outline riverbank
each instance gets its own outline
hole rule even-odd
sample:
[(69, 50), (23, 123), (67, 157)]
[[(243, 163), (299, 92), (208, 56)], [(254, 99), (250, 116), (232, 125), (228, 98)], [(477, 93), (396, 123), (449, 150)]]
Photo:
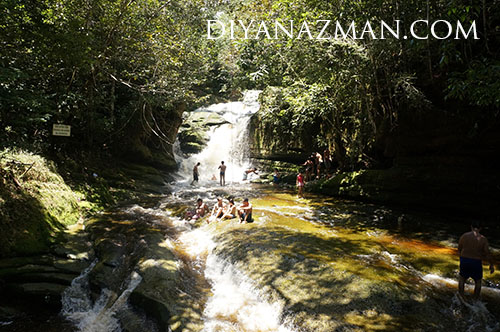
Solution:
[(69, 158), (51, 160), (43, 156), (23, 151), (5, 150), (0, 153), (0, 171), (2, 175), (0, 186), (0, 214), (2, 221), (0, 228), (1, 234), (9, 234), (8, 240), (0, 243), (0, 257), (40, 254), (48, 252), (51, 246), (58, 242), (58, 237), (68, 226), (83, 222), (85, 218), (118, 202), (137, 198), (144, 195), (161, 194), (169, 178), (157, 169), (147, 165), (142, 165), (116, 160), (106, 160), (95, 158), (84, 160), (76, 160)]
[[(91, 225), (102, 219), (101, 213), (120, 203), (146, 200), (159, 197), (165, 189), (165, 184), (172, 179), (156, 168), (118, 160), (106, 160), (94, 157), (81, 160), (60, 157), (56, 162), (40, 155), (18, 150), (4, 150), (1, 154), (0, 162), (2, 177), (0, 185), (0, 232), (8, 235), (0, 245), (0, 298), (14, 300), (0, 301), (0, 321), (6, 331), (32, 330), (40, 326), (46, 326), (48, 331), (74, 331), (74, 326), (59, 316), (63, 293), (86, 267), (97, 257), (110, 266), (104, 257), (113, 257), (111, 247), (108, 253), (97, 250), (103, 248), (97, 244), (106, 241), (102, 238), (96, 238)], [(110, 287), (94, 281), (94, 292), (99, 295), (101, 287)], [(97, 279), (106, 280), (106, 275)]]
[(331, 196), (353, 199), (361, 201), (402, 207), (417, 210), (421, 210), (454, 216), (461, 215), (471, 218), (480, 218), (492, 223), (499, 220), (500, 210), (496, 198), (500, 194), (498, 186), (499, 181), (498, 174), (493, 172), (478, 174), (477, 171), (461, 167), (435, 167), (430, 163), (420, 161), (420, 165), (398, 164), (388, 169), (370, 169), (351, 172), (340, 172), (328, 179), (314, 181), (306, 185), (306, 190)]
[[(497, 198), (500, 194), (500, 178), (494, 170), (484, 170), (480, 172), (476, 169), (458, 165), (447, 165), (435, 166), (434, 158), (399, 159), (392, 167), (383, 169), (363, 169), (355, 171), (337, 171), (329, 177), (324, 176), (307, 182), (305, 187), (307, 192), (340, 198), (350, 199), (362, 202), (375, 203), (412, 210), (430, 212), (443, 215), (466, 217), (470, 219), (479, 218), (495, 226), (500, 214), (500, 208), (497, 203)], [(294, 187), (297, 174), (303, 167), (295, 163), (270, 160), (258, 160), (254, 163), (262, 171), (262, 177), (252, 182), (259, 183), (271, 183), (274, 168), (280, 173), (280, 183)]]

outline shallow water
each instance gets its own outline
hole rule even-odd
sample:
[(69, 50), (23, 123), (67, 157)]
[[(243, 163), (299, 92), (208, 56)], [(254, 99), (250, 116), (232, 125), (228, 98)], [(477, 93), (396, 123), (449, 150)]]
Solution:
[[(242, 180), (242, 172), (251, 167), (246, 134), (250, 115), (258, 110), (258, 91), (248, 92), (245, 101), (214, 105), (202, 110), (217, 113), (230, 122), (211, 130), (207, 149), (196, 155), (180, 157), (178, 180), (169, 187), (172, 194), (154, 200), (123, 207), (103, 216), (102, 225), (94, 228), (93, 234), (114, 241), (124, 248), (117, 257), (115, 280), (111, 283), (116, 294), (100, 293), (103, 304), (78, 297), (79, 292), (68, 299), (71, 306), (65, 311), (81, 330), (109, 332), (122, 330), (124, 320), (115, 314), (120, 307), (126, 312), (129, 292), (146, 284), (152, 286), (147, 293), (168, 306), (171, 316), (168, 326), (158, 326), (158, 331), (249, 332), (413, 331), (500, 331), (500, 273), (485, 274), (482, 302), (472, 303), (469, 296), (464, 304), (456, 296), (458, 265), (456, 249), (459, 236), (469, 230), (470, 221), (451, 216), (419, 212), (308, 194), (300, 199), (287, 188), (251, 184)], [(238, 204), (247, 196), (254, 207), (254, 224), (239, 224), (235, 219), (206, 224), (207, 217), (197, 221), (184, 220), (185, 211), (192, 209), (198, 197), (212, 206), (218, 197), (234, 196)], [(490, 225), (484, 231), (499, 258), (500, 230), (499, 225)], [(219, 187), (217, 176), (221, 159), (227, 163), (227, 186)], [(200, 183), (190, 187), (192, 167), (200, 161)], [(132, 272), (137, 265), (150, 273), (136, 278)], [(161, 270), (172, 271), (179, 279), (166, 280)], [(145, 330), (142, 316), (131, 320), (141, 327), (128, 330)], [(148, 248), (149, 256), (141, 256)]]
[[(249, 196), (254, 207), (255, 224), (239, 224), (234, 220), (201, 225), (194, 236), (186, 232), (186, 239), (192, 238), (190, 248), (197, 248), (192, 259), (205, 260), (207, 271), (213, 271), (213, 264), (235, 270), (244, 279), (235, 282), (236, 286), (225, 281), (229, 290), (241, 284), (242, 289), (253, 289), (255, 293), (232, 290), (232, 297), (220, 294), (220, 280), (211, 272), (205, 275), (212, 285), (205, 311), (205, 331), (228, 331), (226, 324), (230, 324), (232, 331), (263, 331), (283, 329), (321, 331), (345, 330), (360, 331), (441, 331), (448, 330), (458, 331), (477, 330), (494, 331), (499, 328), (500, 292), (493, 288), (483, 288), (483, 306), (463, 306), (457, 310), (454, 298), (458, 268), (456, 249), (458, 237), (467, 230), (467, 221), (461, 224), (439, 217), (421, 213), (403, 213), (380, 206), (310, 195), (299, 199), (292, 193), (272, 187), (243, 184), (222, 190), (216, 187), (201, 190), (206, 201), (215, 202), (215, 195)], [(269, 316), (274, 318), (256, 316), (252, 319), (262, 322), (261, 326), (249, 327), (233, 310), (242, 303), (253, 302), (252, 298), (258, 298), (275, 311)], [(485, 270), (485, 284), (499, 285), (500, 273), (490, 275)], [(189, 193), (179, 193), (183, 203), (189, 201)], [(214, 315), (220, 324), (218, 328), (207, 327), (214, 325)], [(492, 247), (499, 248), (493, 240)], [(270, 329), (265, 326), (279, 326)]]
[[(162, 285), (157, 295), (176, 309), (168, 326), (157, 326), (157, 330), (219, 332), (392, 331), (500, 331), (500, 272), (491, 275), (485, 270), (485, 276), (482, 302), (462, 304), (456, 296), (458, 264), (456, 249), (458, 237), (468, 229), (467, 221), (419, 212), (404, 211), (376, 205), (306, 194), (306, 198), (299, 198), (285, 188), (244, 183), (226, 186), (185, 187), (163, 198), (120, 208), (117, 212), (103, 215), (106, 220), (94, 233), (114, 234), (131, 248), (140, 247), (142, 242), (157, 250), (157, 256), (140, 259), (140, 265), (158, 268), (167, 263), (165, 255), (176, 256), (182, 283), (168, 286), (163, 280), (142, 279), (129, 270), (124, 271), (125, 279), (114, 281), (124, 287), (112, 297), (104, 290), (95, 304), (77, 286), (64, 311), (77, 327), (63, 321), (61, 316), (40, 314), (41, 321), (51, 325), (46, 331), (123, 331), (123, 315), (116, 314), (127, 310), (127, 297), (138, 283)], [(196, 222), (183, 219), (185, 210), (193, 207), (196, 198), (201, 197), (210, 205), (214, 204), (217, 196), (235, 196), (237, 203), (248, 196), (254, 207), (255, 223), (239, 224), (235, 219), (207, 224), (205, 218)], [(21, 321), (0, 325), (0, 331), (27, 331)], [(484, 234), (492, 240), (491, 245), (498, 255), (498, 239), (489, 227)], [(124, 318), (141, 326), (141, 319)], [(157, 235), (149, 239), (149, 230)]]

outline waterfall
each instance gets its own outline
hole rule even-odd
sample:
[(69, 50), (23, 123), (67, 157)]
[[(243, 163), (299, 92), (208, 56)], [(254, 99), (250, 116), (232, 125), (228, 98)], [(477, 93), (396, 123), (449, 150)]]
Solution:
[(64, 291), (62, 297), (62, 315), (67, 319), (74, 323), (80, 332), (118, 332), (122, 331), (121, 325), (119, 320), (116, 316), (119, 311), (126, 309), (128, 299), (133, 290), (141, 283), (142, 277), (134, 271), (130, 274), (130, 280), (127, 287), (119, 296), (108, 289), (103, 289), (98, 299), (93, 303), (91, 297), (89, 283), (89, 274), (95, 266), (96, 260), (91, 265), (72, 281), (71, 286)]
[[(182, 232), (178, 239), (179, 248), (200, 266), (204, 266), (204, 277), (212, 287), (203, 312), (204, 327), (202, 332), (230, 331), (251, 332), (293, 332), (292, 324), (287, 323), (282, 303), (273, 302), (255, 284), (252, 280), (228, 261), (219, 257), (213, 252), (217, 245), (214, 241), (210, 230), (205, 226)], [(248, 130), (250, 118), (259, 108), (258, 98), (260, 91), (246, 91), (242, 101), (217, 104), (196, 110), (195, 112), (213, 112), (223, 117), (228, 123), (212, 128), (209, 134), (209, 140), (206, 147), (199, 153), (183, 159), (180, 152), (180, 145), (176, 143), (177, 157), (180, 161), (179, 174), (182, 179), (178, 181), (179, 185), (170, 199), (183, 201), (194, 194), (205, 197), (210, 196), (211, 190), (219, 186), (219, 174), (218, 167), (223, 160), (226, 166), (226, 185), (242, 183), (243, 171), (253, 166), (249, 157)], [(199, 184), (196, 188), (185, 186), (192, 181), (192, 170), (197, 161), (201, 163)], [(217, 180), (210, 180), (214, 175)]]
[[(184, 181), (178, 181), (182, 183), (189, 183), (192, 179), (192, 169), (197, 162), (202, 163), (199, 168), (200, 174), (200, 184), (205, 186), (218, 183), (219, 175), (218, 167), (223, 160), (227, 166), (226, 175), (226, 184), (237, 183), (242, 181), (244, 171), (252, 166), (249, 158), (248, 127), (251, 116), (258, 111), (260, 106), (258, 102), (258, 97), (261, 91), (255, 90), (250, 90), (245, 92), (242, 101), (223, 103), (200, 108), (193, 112), (208, 112), (215, 113), (223, 117), (228, 123), (212, 128), (209, 133), (209, 140), (205, 149), (199, 153), (191, 156), (185, 159), (181, 155), (177, 146), (176, 160), (179, 160), (179, 173)], [(214, 175), (218, 181), (211, 180)]]

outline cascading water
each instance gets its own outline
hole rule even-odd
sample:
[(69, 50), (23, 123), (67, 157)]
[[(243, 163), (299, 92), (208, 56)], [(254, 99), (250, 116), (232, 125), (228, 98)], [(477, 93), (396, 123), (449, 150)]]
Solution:
[(138, 286), (142, 279), (140, 275), (135, 272), (131, 272), (129, 284), (124, 291), (118, 296), (107, 289), (103, 289), (98, 299), (94, 303), (91, 298), (89, 283), (89, 274), (95, 266), (98, 261), (94, 261), (88, 268), (83, 271), (81, 275), (73, 280), (70, 287), (65, 290), (62, 296), (62, 315), (75, 324), (79, 331), (86, 332), (117, 332), (122, 331), (120, 320), (115, 316), (121, 311), (127, 309), (127, 302), (128, 298), (134, 289)]
[(245, 274), (238, 270), (228, 261), (220, 258), (212, 252), (216, 245), (213, 241), (208, 230), (202, 227), (183, 234), (178, 238), (183, 250), (195, 261), (203, 261), (205, 269), (204, 273), (205, 277), (211, 285), (211, 295), (207, 302), (203, 313), (204, 325), (203, 332), (231, 331), (246, 332), (293, 332), (294, 330), (291, 323), (287, 323), (287, 318), (283, 316), (283, 304), (269, 301), (266, 297)]
[[(183, 159), (178, 152), (176, 157), (179, 162), (179, 175), (184, 179), (178, 183), (184, 185), (192, 180), (192, 169), (197, 162), (202, 163), (199, 169), (200, 173), (200, 184), (204, 186), (218, 183), (219, 175), (218, 167), (223, 160), (227, 166), (226, 175), (226, 184), (237, 183), (241, 182), (243, 177), (243, 172), (251, 166), (249, 156), (248, 133), (248, 125), (251, 117), (259, 108), (258, 97), (261, 91), (255, 90), (245, 91), (242, 101), (217, 104), (212, 105), (198, 109), (194, 112), (204, 112), (215, 113), (223, 117), (228, 122), (217, 127), (213, 128), (209, 134), (210, 139), (205, 149), (197, 154), (185, 159)], [(218, 181), (211, 180), (214, 175)]]
[[(186, 269), (179, 274), (184, 278), (166, 291), (163, 283), (155, 284), (160, 300), (172, 305), (174, 314), (168, 324), (174, 331), (237, 332), (340, 331), (416, 331), (498, 331), (499, 292), (495, 289), (482, 288), (484, 296), (493, 303), (461, 304), (453, 294), (456, 289), (456, 281), (450, 281), (457, 269), (454, 242), (448, 240), (458, 235), (444, 226), (436, 226), (436, 221), (416, 218), (423, 226), (403, 224), (394, 230), (398, 215), (388, 209), (364, 204), (311, 196), (300, 200), (282, 187), (261, 190), (257, 185), (230, 185), (222, 189), (217, 181), (210, 181), (222, 159), (227, 163), (227, 184), (240, 183), (243, 170), (251, 165), (246, 142), (249, 117), (258, 109), (257, 92), (245, 93), (246, 101), (214, 105), (203, 110), (217, 113), (230, 122), (213, 129), (207, 147), (202, 152), (181, 161), (180, 181), (173, 187), (174, 192), (153, 208), (134, 205), (124, 210), (127, 219), (153, 226), (159, 224), (163, 237), (147, 244), (161, 250), (149, 259), (155, 267), (167, 251), (180, 259), (175, 264)], [(65, 295), (63, 313), (83, 331), (142, 331), (152, 331), (142, 323), (138, 329), (126, 329), (122, 322), (123, 312), (127, 312), (126, 300), (141, 278), (133, 273), (124, 283), (126, 290), (117, 295), (105, 290), (96, 302), (90, 301), (88, 275), (92, 266), (71, 284)], [(237, 204), (249, 190), (257, 191), (250, 198), (254, 207), (255, 224), (238, 224), (236, 219), (207, 224), (204, 219), (195, 222), (183, 219), (184, 209), (200, 195), (210, 206), (218, 195), (236, 197)], [(200, 162), (200, 184), (190, 187), (192, 168), (196, 162)], [(129, 223), (123, 223), (120, 229), (127, 229)], [(429, 233), (439, 227), (442, 231)]]
[(205, 275), (211, 281), (213, 294), (207, 303), (204, 313), (205, 315), (205, 327), (203, 332), (230, 331), (289, 332), (294, 331), (292, 324), (286, 322), (286, 318), (283, 317), (283, 307), (281, 303), (267, 301), (262, 291), (256, 288), (252, 280), (228, 262), (222, 260), (212, 253), (207, 258)]
[[(183, 233), (179, 238), (179, 244), (184, 252), (188, 254), (193, 260), (200, 262), (197, 266), (204, 266), (204, 275), (211, 286), (211, 291), (204, 310), (204, 332), (227, 331), (254, 331), (269, 332), (273, 331), (286, 332), (293, 331), (284, 321), (282, 304), (270, 302), (248, 277), (234, 267), (230, 262), (219, 257), (212, 252), (216, 245), (213, 241), (209, 230), (204, 227), (200, 227)], [(210, 133), (210, 139), (205, 149), (199, 153), (181, 161), (179, 173), (184, 180), (178, 183), (177, 190), (173, 197), (180, 196), (185, 197), (190, 195), (185, 192), (197, 195), (208, 194), (206, 189), (219, 187), (219, 174), (218, 167), (223, 160), (227, 166), (226, 175), (226, 185), (242, 183), (243, 172), (252, 166), (249, 156), (248, 133), (248, 127), (250, 118), (259, 108), (258, 98), (260, 91), (245, 91), (243, 101), (212, 105), (206, 108), (202, 108), (196, 111), (217, 113), (228, 122), (212, 129)], [(200, 171), (200, 189), (187, 186), (192, 178), (192, 168), (197, 162), (201, 162)], [(213, 175), (217, 180), (212, 180)]]

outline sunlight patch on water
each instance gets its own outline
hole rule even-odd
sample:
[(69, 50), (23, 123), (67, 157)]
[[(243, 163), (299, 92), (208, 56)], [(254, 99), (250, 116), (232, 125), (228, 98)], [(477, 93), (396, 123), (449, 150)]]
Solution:
[[(437, 287), (444, 287), (449, 288), (458, 289), (458, 281), (454, 279), (446, 278), (433, 274), (428, 274), (424, 276), (423, 275), (423, 279), (428, 282)], [(500, 289), (482, 286), (481, 294), (495, 299), (500, 300)], [(465, 288), (466, 292), (473, 292), (474, 286), (466, 283)]]
[(216, 244), (212, 239), (211, 235), (202, 228), (199, 228), (192, 231), (182, 234), (179, 239), (186, 251), (191, 257), (195, 259), (200, 258), (207, 255), (212, 251)]

